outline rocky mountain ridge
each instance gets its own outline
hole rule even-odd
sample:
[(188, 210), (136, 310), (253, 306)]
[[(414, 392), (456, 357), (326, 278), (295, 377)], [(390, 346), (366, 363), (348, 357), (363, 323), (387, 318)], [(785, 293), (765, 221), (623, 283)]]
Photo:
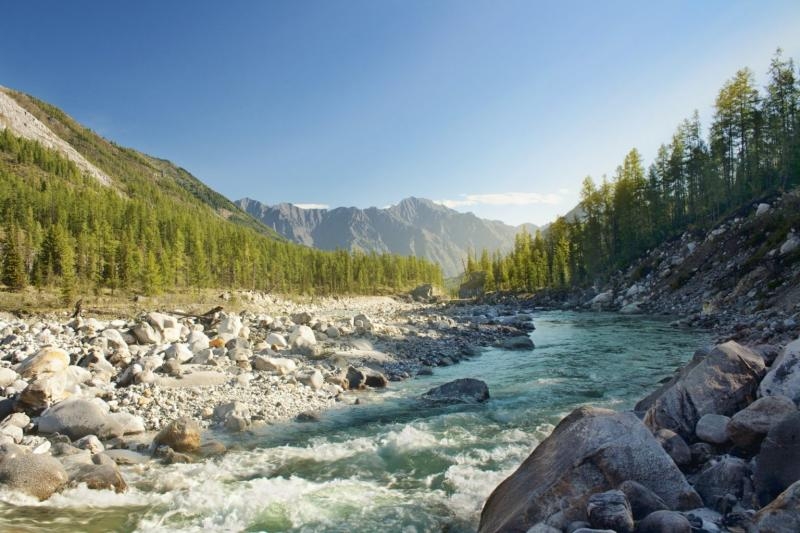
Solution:
[[(523, 227), (507, 225), (499, 221), (482, 219), (471, 213), (461, 213), (426, 199), (411, 197), (387, 208), (372, 208), (341, 207), (330, 209), (304, 209), (288, 203), (269, 205), (247, 198), (235, 202), (239, 207), (264, 224), (291, 241), (326, 250), (342, 249), (381, 253), (386, 252), (427, 258), (440, 264), (446, 276), (454, 276), (463, 272), (467, 252), (480, 253), (482, 249), (507, 251), (512, 248), (515, 236)], [(536, 226), (525, 224), (527, 231), (535, 231)]]

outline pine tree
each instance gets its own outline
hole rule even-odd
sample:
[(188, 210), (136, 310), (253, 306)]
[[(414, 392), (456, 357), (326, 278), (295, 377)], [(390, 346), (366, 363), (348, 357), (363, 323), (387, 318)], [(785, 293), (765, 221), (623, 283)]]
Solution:
[(28, 281), (18, 236), (20, 231), (17, 228), (12, 226), (6, 232), (6, 241), (3, 251), (2, 274), (2, 283), (12, 290), (17, 291), (24, 289), (27, 285)]

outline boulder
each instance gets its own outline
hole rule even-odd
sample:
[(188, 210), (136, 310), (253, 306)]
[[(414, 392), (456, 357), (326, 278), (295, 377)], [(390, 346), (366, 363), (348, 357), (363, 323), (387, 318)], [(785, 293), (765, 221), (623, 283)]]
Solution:
[(25, 388), (17, 398), (16, 407), (30, 413), (37, 413), (76, 394), (80, 393), (79, 385), (83, 379), (91, 375), (83, 369), (86, 375), (81, 375), (69, 369), (76, 367), (70, 367), (54, 374), (43, 374)]
[(189, 362), (194, 356), (192, 351), (187, 344), (181, 343), (176, 343), (171, 345), (165, 350), (164, 355), (165, 359), (168, 360), (175, 359), (181, 364)]
[(593, 494), (588, 500), (586, 512), (588, 517), (590, 526), (596, 529), (609, 529), (619, 533), (633, 533), (634, 527), (634, 522), (631, 507), (624, 493), (619, 490), (611, 490), (601, 493)]
[(771, 427), (790, 414), (797, 412), (795, 404), (787, 397), (778, 395), (762, 397), (751, 404), (746, 408), (733, 416), (727, 426), (727, 432), (730, 439), (737, 448), (748, 453), (756, 453)]
[(695, 432), (697, 438), (705, 442), (720, 445), (725, 444), (728, 440), (727, 428), (731, 418), (727, 416), (709, 413), (702, 416), (696, 425)]
[(69, 482), (75, 484), (85, 483), (87, 488), (95, 490), (113, 490), (118, 493), (123, 492), (127, 489), (127, 485), (117, 465), (114, 460), (107, 456), (109, 460), (98, 464), (85, 464), (77, 465), (71, 470)]
[(290, 317), (293, 322), (298, 325), (308, 325), (311, 321), (313, 317), (310, 313), (306, 312), (299, 312), (291, 315)]
[(487, 384), (481, 380), (469, 378), (464, 378), (455, 380), (433, 388), (426, 392), (422, 397), (426, 401), (438, 404), (469, 403), (478, 403), (487, 401), (490, 398)]
[(643, 402), (651, 404), (644, 415), (644, 423), (654, 431), (664, 428), (674, 431), (690, 442), (694, 441), (694, 433), (697, 423), (702, 416), (710, 413), (730, 416), (742, 409), (754, 400), (759, 381), (765, 371), (763, 359), (753, 351), (732, 341), (716, 346), (706, 357), (696, 357), (671, 380), (654, 394), (637, 404), (638, 411)]
[(800, 337), (785, 346), (781, 353), (773, 363), (770, 370), (761, 382), (758, 392), (760, 397), (783, 395), (794, 401), (795, 405), (800, 406)]
[(623, 306), (619, 311), (620, 314), (638, 314), (642, 312), (639, 302), (631, 302)]
[(248, 406), (242, 402), (234, 401), (221, 404), (214, 408), (213, 415), (215, 421), (230, 431), (237, 432), (243, 431), (249, 427), (251, 423), (251, 414)]
[(637, 526), (636, 533), (692, 533), (692, 526), (688, 519), (682, 514), (678, 512), (665, 510), (661, 510), (652, 513), (643, 519)]
[(770, 210), (770, 204), (764, 203), (759, 203), (756, 209), (756, 216), (760, 216), (766, 213)]
[(289, 337), (289, 342), (293, 347), (310, 346), (314, 346), (317, 342), (313, 331), (310, 327), (303, 325), (295, 327)]
[(758, 511), (754, 519), (754, 523), (757, 531), (761, 533), (797, 533), (800, 529), (800, 481), (792, 484), (775, 499), (765, 507)]
[(482, 512), (479, 532), (522, 531), (559, 513), (566, 522), (586, 520), (586, 503), (590, 494), (613, 489), (626, 480), (635, 481), (653, 491), (672, 509), (691, 509), (701, 506), (701, 500), (651, 433), (632, 412), (620, 413), (600, 408), (580, 407), (563, 419), (548, 438), (543, 441), (513, 474), (496, 488), (487, 501)]
[(346, 379), (348, 383), (350, 390), (356, 390), (365, 388), (366, 384), (366, 375), (363, 371), (352, 366), (349, 366), (347, 370)]
[(340, 337), (341, 333), (341, 331), (336, 326), (330, 325), (332, 326), (327, 327), (325, 331), (325, 333), (328, 337), (332, 339)]
[(357, 314), (353, 319), (353, 324), (357, 330), (362, 331), (371, 331), (374, 329), (374, 325), (371, 319), (367, 315), (363, 314)]
[(0, 367), (0, 388), (4, 388), (11, 385), (21, 377), (13, 370), (9, 368), (5, 367)]
[(324, 378), (322, 374), (319, 370), (311, 370), (313, 371), (298, 373), (296, 376), (297, 381), (302, 384), (307, 386), (315, 390), (319, 390), (323, 386), (324, 382)]
[(253, 367), (257, 370), (262, 371), (275, 372), (281, 375), (286, 375), (294, 372), (297, 366), (294, 360), (286, 358), (270, 357), (257, 355), (253, 359)]
[(800, 479), (800, 412), (787, 415), (779, 422), (771, 427), (762, 443), (760, 451), (756, 458), (756, 465), (753, 479), (758, 499), (763, 506), (767, 504), (794, 483)]
[(781, 245), (780, 250), (780, 255), (787, 255), (797, 250), (800, 245), (800, 239), (792, 230), (787, 236), (787, 240)]
[(411, 291), (410, 295), (414, 300), (422, 302), (429, 302), (434, 296), (434, 287), (430, 284), (424, 284), (418, 286)]
[(35, 354), (28, 357), (21, 362), (16, 366), (15, 371), (21, 376), (26, 379), (34, 379), (47, 374), (53, 374), (64, 370), (70, 365), (70, 357), (63, 349), (51, 347), (44, 347)]
[(667, 504), (655, 493), (643, 485), (634, 481), (628, 480), (620, 484), (618, 488), (624, 493), (630, 505), (634, 520), (640, 520), (654, 512), (668, 509)]
[(62, 489), (68, 481), (68, 475), (62, 464), (57, 459), (45, 454), (34, 454), (14, 445), (4, 444), (0, 446), (0, 486), (4, 486), (11, 490), (23, 492), (42, 500), (49, 498), (53, 493)]
[(289, 346), (284, 336), (277, 333), (272, 332), (267, 336), (266, 341), (267, 344), (278, 348), (285, 348)]
[(709, 463), (699, 474), (694, 483), (694, 487), (701, 496), (707, 507), (717, 510), (723, 510), (726, 495), (733, 495), (738, 499), (742, 498), (750, 470), (746, 462), (742, 459), (730, 456), (723, 456), (718, 461)]
[(591, 308), (596, 310), (600, 310), (609, 305), (613, 302), (613, 291), (607, 291), (598, 294), (591, 299), (588, 303)]
[(226, 315), (220, 322), (217, 327), (217, 333), (221, 336), (229, 336), (229, 338), (236, 338), (242, 330), (243, 326), (241, 319), (238, 315)]
[(38, 428), (40, 433), (58, 433), (66, 435), (73, 441), (89, 435), (95, 435), (102, 439), (122, 436), (124, 432), (123, 427), (108, 416), (108, 412), (104, 410), (96, 403), (88, 400), (76, 398), (66, 400), (49, 408), (42, 413), (38, 420)]
[(389, 381), (384, 374), (380, 372), (367, 367), (365, 367), (360, 369), (365, 376), (364, 384), (369, 387), (376, 388), (385, 388), (388, 384)]
[(198, 423), (194, 420), (188, 417), (181, 417), (167, 424), (154, 438), (153, 443), (156, 447), (164, 445), (179, 453), (186, 452), (196, 452), (200, 447), (200, 437), (201, 429)]
[(496, 347), (507, 350), (529, 350), (534, 349), (535, 345), (529, 336), (525, 335), (521, 335), (519, 336), (510, 337), (499, 340), (495, 344)]
[(138, 342), (142, 344), (158, 344), (162, 342), (161, 334), (147, 322), (143, 322), (136, 325), (132, 330), (132, 332)]
[(654, 433), (655, 437), (667, 453), (679, 467), (691, 464), (692, 460), (691, 450), (682, 437), (673, 431), (666, 429), (660, 429)]

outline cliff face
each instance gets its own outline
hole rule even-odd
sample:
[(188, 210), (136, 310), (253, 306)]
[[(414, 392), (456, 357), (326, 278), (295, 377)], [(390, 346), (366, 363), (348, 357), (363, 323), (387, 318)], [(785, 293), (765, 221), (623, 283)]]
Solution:
[[(461, 274), (468, 251), (479, 252), (483, 249), (509, 251), (513, 245), (514, 237), (522, 228), (507, 225), (501, 222), (482, 219), (471, 213), (460, 213), (425, 199), (410, 197), (387, 209), (343, 207), (332, 209), (302, 209), (291, 204), (266, 205), (251, 199), (243, 199), (236, 202), (241, 208), (286, 238), (296, 242), (326, 250), (341, 249), (385, 252), (422, 257), (435, 261), (442, 266), (445, 276)], [(535, 231), (535, 226), (526, 225), (527, 231)]]

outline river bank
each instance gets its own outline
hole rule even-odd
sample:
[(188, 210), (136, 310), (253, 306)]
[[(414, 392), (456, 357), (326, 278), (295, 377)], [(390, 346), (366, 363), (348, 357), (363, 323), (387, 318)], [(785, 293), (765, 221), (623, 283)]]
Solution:
[(449, 311), (442, 306), (386, 297), (321, 299), (299, 303), (247, 292), (248, 308), (235, 314), (218, 307), (200, 315), (177, 310), (144, 313), (134, 319), (82, 316), (73, 318), (33, 316), (22, 320), (7, 314), (0, 319), (0, 442), (3, 452), (0, 468), (1, 486), (45, 499), (68, 484), (88, 483), (89, 487), (122, 490), (127, 486), (115, 463), (145, 462), (152, 456), (164, 463), (191, 462), (224, 452), (224, 445), (207, 432), (208, 428), (234, 434), (291, 419), (315, 421), (321, 412), (336, 405), (357, 403), (362, 390), (385, 387), (391, 382), (430, 372), (431, 367), (450, 365), (478, 354), (481, 347), (508, 341), (508, 347), (532, 348), (527, 332), (533, 327), (529, 317), (510, 309), (489, 309), (482, 313)]

